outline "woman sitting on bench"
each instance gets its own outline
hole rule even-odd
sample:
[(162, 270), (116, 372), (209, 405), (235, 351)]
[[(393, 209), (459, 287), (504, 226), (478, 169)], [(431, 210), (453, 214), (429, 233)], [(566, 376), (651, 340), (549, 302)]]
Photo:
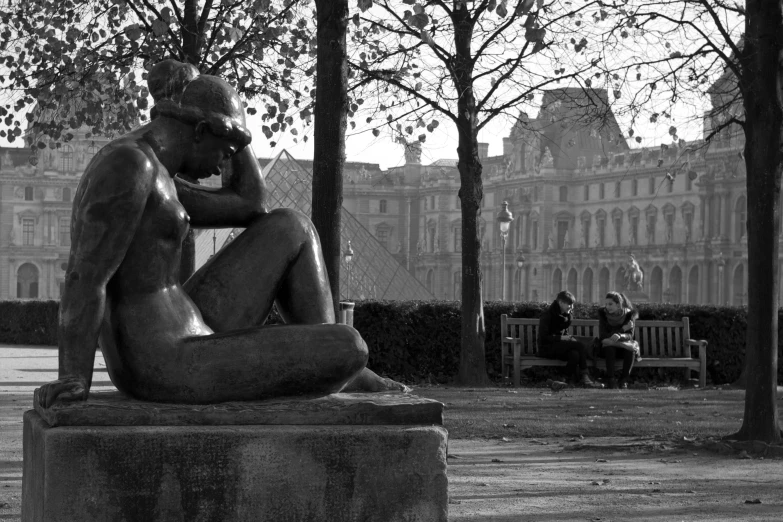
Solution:
[[(638, 318), (638, 314), (630, 301), (624, 294), (617, 292), (610, 292), (606, 295), (605, 306), (599, 309), (599, 337), (598, 356), (606, 359), (606, 369), (608, 377), (608, 387), (613, 389), (626, 388), (635, 358), (641, 361), (639, 344), (634, 339), (635, 322)], [(615, 381), (615, 358), (618, 353), (622, 355), (623, 365), (620, 381)]]

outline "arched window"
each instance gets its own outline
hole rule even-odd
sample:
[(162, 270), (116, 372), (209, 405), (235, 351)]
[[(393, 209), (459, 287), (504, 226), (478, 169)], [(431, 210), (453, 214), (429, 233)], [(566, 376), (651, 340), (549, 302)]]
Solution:
[(747, 229), (747, 206), (745, 197), (743, 196), (737, 199), (735, 206), (735, 241), (739, 241), (746, 235)]
[(698, 304), (699, 300), (698, 292), (699, 288), (699, 269), (697, 265), (691, 268), (688, 279), (688, 304)]
[(92, 145), (88, 146), (86, 150), (86, 160), (89, 164), (89, 162), (97, 153), (99, 149), (96, 145), (92, 144)]
[(18, 268), (17, 275), (17, 298), (38, 298), (39, 275), (39, 271), (37, 267), (30, 263), (25, 263)]
[(64, 145), (62, 148), (60, 153), (61, 157), (61, 170), (64, 172), (70, 172), (74, 170), (73, 159), (73, 148), (68, 145)]
[(568, 272), (567, 285), (567, 290), (571, 292), (575, 297), (578, 295), (577, 282), (577, 271), (573, 268)]
[(562, 271), (558, 268), (553, 272), (552, 285), (553, 286), (552, 290), (554, 294), (558, 293), (563, 289), (562, 284)]
[(383, 199), (379, 201), (379, 213), (387, 213), (387, 200), (386, 200)]
[(669, 286), (667, 290), (667, 302), (676, 303), (680, 303), (682, 298), (682, 271), (678, 266), (674, 266), (670, 272), (669, 277)]
[(610, 272), (607, 267), (603, 267), (599, 273), (598, 300), (599, 303), (603, 302), (605, 296), (610, 290), (609, 286), (610, 282)]
[(624, 274), (625, 276), (624, 267), (619, 267), (615, 275), (615, 279), (613, 291), (623, 291), (625, 284), (625, 279)]
[(651, 272), (650, 289), (650, 296), (652, 302), (663, 302), (663, 273), (661, 267), (655, 266)]
[(592, 269), (588, 267), (584, 272), (582, 282), (582, 300), (587, 303), (590, 303), (594, 301), (592, 289), (593, 285), (593, 273)]
[(28, 186), (24, 188), (24, 200), (27, 201), (33, 201), (34, 194), (33, 187)]
[(734, 291), (733, 304), (736, 306), (744, 305), (746, 301), (746, 297), (744, 287), (744, 267), (742, 264), (738, 264), (734, 271), (733, 282), (733, 293)]

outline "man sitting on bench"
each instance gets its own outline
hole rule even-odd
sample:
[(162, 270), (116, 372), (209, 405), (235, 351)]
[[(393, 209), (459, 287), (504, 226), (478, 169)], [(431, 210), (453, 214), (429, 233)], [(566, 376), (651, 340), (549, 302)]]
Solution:
[(538, 338), (538, 350), (537, 355), (540, 357), (567, 361), (566, 368), (566, 378), (569, 382), (587, 387), (602, 387), (589, 378), (587, 366), (587, 346), (592, 346), (593, 338), (580, 338), (567, 334), (572, 320), (572, 311), (575, 298), (569, 291), (561, 291), (557, 295), (555, 300), (539, 319)]

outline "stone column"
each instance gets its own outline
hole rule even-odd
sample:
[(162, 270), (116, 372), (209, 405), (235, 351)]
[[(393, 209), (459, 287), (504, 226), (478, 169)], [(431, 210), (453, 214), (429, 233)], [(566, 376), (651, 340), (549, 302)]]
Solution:
[(732, 208), (730, 203), (731, 201), (731, 195), (728, 191), (723, 194), (723, 206), (724, 218), (723, 222), (724, 224), (722, 237), (727, 241), (730, 241), (731, 237), (731, 224)]
[(699, 195), (700, 203), (699, 209), (700, 225), (700, 233), (701, 239), (704, 239), (706, 233), (705, 226), (706, 221), (707, 217), (707, 198), (703, 195)]

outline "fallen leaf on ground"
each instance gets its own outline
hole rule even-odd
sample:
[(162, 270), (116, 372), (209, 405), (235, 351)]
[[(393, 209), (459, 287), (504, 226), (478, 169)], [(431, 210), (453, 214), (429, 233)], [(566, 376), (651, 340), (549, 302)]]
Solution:
[(0, 509), (4, 509), (9, 508), (11, 507), (9, 503), (5, 502), (0, 502)]
[(499, 459), (495, 458), (494, 457), (491, 461), (491, 462), (496, 463), (502, 463), (503, 461)]
[(591, 484), (592, 485), (599, 486), (602, 484), (597, 481), (593, 481)]
[(757, 498), (758, 499), (749, 500), (745, 500), (745, 504), (761, 504), (762, 502), (761, 500)]
[(595, 463), (596, 462), (603, 463), (609, 462), (605, 459), (596, 459)]

